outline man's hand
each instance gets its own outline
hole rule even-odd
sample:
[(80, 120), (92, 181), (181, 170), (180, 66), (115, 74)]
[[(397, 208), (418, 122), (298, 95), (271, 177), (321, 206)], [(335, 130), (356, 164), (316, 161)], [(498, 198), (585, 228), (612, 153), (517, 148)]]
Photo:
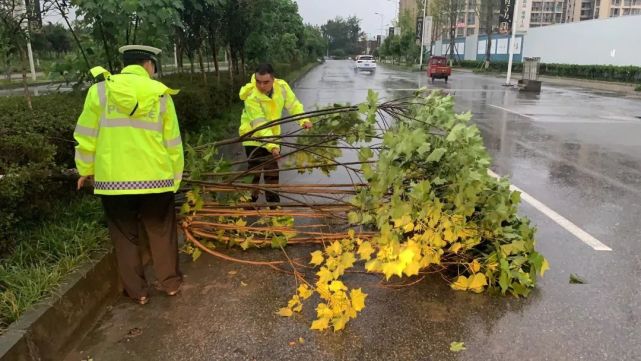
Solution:
[(278, 148), (273, 148), (272, 151), (272, 155), (276, 158), (280, 157), (280, 149)]
[(309, 121), (305, 121), (302, 126), (305, 129), (309, 129), (313, 127), (313, 126), (312, 122), (308, 120)]
[(79, 190), (84, 187), (85, 182), (88, 180), (86, 179), (90, 179), (94, 176), (82, 176), (78, 179), (77, 186), (77, 190)]

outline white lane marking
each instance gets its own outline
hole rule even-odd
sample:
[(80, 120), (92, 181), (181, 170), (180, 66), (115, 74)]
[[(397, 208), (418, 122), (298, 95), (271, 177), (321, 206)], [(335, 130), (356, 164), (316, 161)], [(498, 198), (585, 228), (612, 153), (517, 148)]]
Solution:
[(496, 105), (488, 104), (488, 106), (496, 108), (510, 113), (514, 114), (530, 119), (535, 120), (535, 118), (531, 116), (526, 115), (512, 110), (502, 107)]
[[(521, 199), (523, 200), (535, 208), (572, 234), (595, 250), (600, 251), (612, 251), (612, 249), (574, 224), (566, 218), (562, 216), (519, 188), (513, 185), (510, 185), (510, 190), (521, 192)], [(501, 177), (491, 170), (488, 170), (488, 174), (497, 179)]]

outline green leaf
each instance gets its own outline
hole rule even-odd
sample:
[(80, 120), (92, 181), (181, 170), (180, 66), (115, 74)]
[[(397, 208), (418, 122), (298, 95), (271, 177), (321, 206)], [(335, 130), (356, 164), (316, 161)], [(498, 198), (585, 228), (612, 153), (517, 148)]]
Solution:
[(458, 352), (466, 350), (466, 348), (464, 344), (464, 342), (452, 342), (450, 345), (450, 351), (454, 352)]
[(445, 148), (438, 148), (434, 150), (433, 150), (426, 160), (428, 162), (438, 162), (447, 151)]
[(194, 248), (194, 249), (191, 255), (192, 257), (192, 261), (194, 262), (202, 255), (202, 251), (198, 248)]
[(287, 244), (287, 238), (282, 236), (276, 236), (272, 238), (271, 243), (272, 248), (278, 248), (285, 247)]
[(586, 284), (587, 282), (580, 276), (576, 274), (572, 273), (570, 276), (569, 283), (572, 284)]
[(359, 153), (358, 157), (360, 162), (365, 162), (369, 160), (369, 159), (373, 157), (373, 152), (370, 148), (366, 147), (362, 147), (359, 151)]

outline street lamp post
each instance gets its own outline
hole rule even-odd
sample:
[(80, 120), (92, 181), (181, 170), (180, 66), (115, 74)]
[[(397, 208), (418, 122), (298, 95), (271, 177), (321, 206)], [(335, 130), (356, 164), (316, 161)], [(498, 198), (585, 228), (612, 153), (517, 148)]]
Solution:
[(421, 31), (422, 31), (421, 36), (421, 49), (420, 56), (419, 69), (422, 69), (423, 62), (424, 46), (425, 26), (426, 11), (427, 5), (427, 0), (424, 0), (423, 13), (423, 25)]
[(377, 12), (373, 13), (376, 14), (380, 16), (381, 18), (381, 40), (384, 33), (384, 15), (381, 13)]
[(509, 59), (508, 63), (507, 76), (505, 85), (508, 86), (510, 85), (511, 76), (512, 72), (512, 65), (513, 61), (516, 30), (518, 22), (519, 4), (519, 0), (516, 0), (515, 2), (513, 14), (512, 18), (512, 22), (511, 37), (509, 45)]

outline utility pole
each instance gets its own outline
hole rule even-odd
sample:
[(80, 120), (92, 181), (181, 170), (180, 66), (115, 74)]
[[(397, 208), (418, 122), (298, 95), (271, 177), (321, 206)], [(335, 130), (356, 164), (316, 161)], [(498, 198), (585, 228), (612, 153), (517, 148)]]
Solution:
[(516, 29), (518, 25), (519, 0), (516, 0), (515, 2), (513, 14), (512, 18), (512, 22), (511, 37), (509, 45), (509, 59), (508, 63), (507, 76), (505, 85), (508, 86), (510, 85), (511, 76), (514, 52), (516, 32)]
[(420, 58), (419, 69), (422, 69), (423, 62), (424, 46), (425, 26), (426, 26), (425, 21), (426, 16), (427, 0), (424, 0), (423, 12), (423, 16), (422, 23), (423, 23), (421, 37), (421, 45)]

